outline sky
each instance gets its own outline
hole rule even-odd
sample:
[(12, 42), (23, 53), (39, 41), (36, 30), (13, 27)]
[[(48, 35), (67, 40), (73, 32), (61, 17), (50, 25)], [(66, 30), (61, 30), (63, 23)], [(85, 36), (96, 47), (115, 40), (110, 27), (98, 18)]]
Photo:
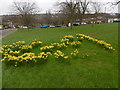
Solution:
[[(37, 6), (40, 8), (40, 12), (43, 13), (45, 13), (47, 9), (48, 11), (49, 9), (53, 11), (54, 12), (55, 11), (57, 7), (54, 5), (59, 1), (66, 1), (64, 0), (28, 0), (31, 1), (36, 2)], [(29, 1), (27, 0), (0, 0), (0, 15), (11, 14), (11, 10), (12, 12), (11, 7), (13, 3), (13, 1)], [(106, 7), (107, 10), (105, 10), (109, 13), (113, 13), (118, 12), (118, 7), (115, 7), (111, 9), (109, 5), (105, 5), (104, 8)], [(113, 2), (116, 0), (97, 0), (95, 1), (105, 3), (109, 2)]]

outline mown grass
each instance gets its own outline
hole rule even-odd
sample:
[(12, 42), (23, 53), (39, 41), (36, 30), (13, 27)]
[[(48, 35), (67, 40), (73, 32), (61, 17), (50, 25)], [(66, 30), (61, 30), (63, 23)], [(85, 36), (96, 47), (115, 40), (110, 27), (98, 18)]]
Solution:
[[(12, 44), (12, 42), (17, 42), (15, 41), (23, 40), (27, 42), (29, 44), (33, 40), (35, 39), (43, 41), (43, 45), (47, 45), (51, 43), (52, 42), (57, 42), (61, 39), (66, 35), (74, 35), (77, 33), (83, 33), (83, 34), (95, 37), (95, 38), (103, 40), (111, 44), (116, 50), (112, 53), (106, 51), (102, 48), (91, 42), (84, 40), (79, 50), (79, 54), (77, 58), (71, 58), (69, 59), (70, 63), (69, 64), (65, 63), (61, 63), (55, 60), (55, 58), (51, 57), (49, 59), (47, 63), (41, 64), (32, 65), (32, 66), (25, 64), (27, 65), (20, 66), (16, 68), (16, 67), (12, 66), (8, 66), (3, 63), (3, 84), (2, 82), (3, 88), (117, 88), (118, 86), (118, 35), (118, 25), (117, 23), (111, 24), (104, 24), (94, 25), (94, 27), (90, 25), (86, 26), (83, 26), (73, 27), (73, 30), (71, 30), (67, 27), (61, 28), (55, 28), (39, 29), (23, 30), (19, 30), (14, 33), (11, 34), (4, 38), (3, 39), (3, 44)], [(61, 50), (67, 54), (72, 50), (74, 50), (72, 48), (68, 48), (64, 50)], [(82, 57), (86, 54), (90, 56), (84, 58)], [(34, 52), (38, 52), (39, 48), (34, 51)]]

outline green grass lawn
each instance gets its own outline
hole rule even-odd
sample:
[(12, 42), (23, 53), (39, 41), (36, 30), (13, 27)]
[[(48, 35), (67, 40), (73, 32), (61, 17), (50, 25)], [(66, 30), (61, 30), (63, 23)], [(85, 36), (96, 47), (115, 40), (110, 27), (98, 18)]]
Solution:
[[(70, 59), (70, 64), (63, 63), (57, 62), (53, 57), (49, 58), (48, 62), (44, 64), (37, 64), (32, 66), (28, 65), (27, 64), (22, 66), (16, 67), (12, 66), (8, 66), (3, 63), (3, 76), (2, 74), (3, 81), (2, 86), (3, 84), (3, 88), (117, 88), (118, 86), (118, 35), (118, 25), (119, 24), (115, 23), (113, 24), (104, 24), (94, 25), (94, 27), (91, 25), (83, 26), (79, 26), (73, 27), (73, 30), (71, 30), (67, 27), (60, 28), (34, 29), (27, 31), (29, 30), (19, 30), (14, 33), (11, 34), (4, 38), (3, 39), (3, 44), (12, 44), (12, 42), (17, 42), (15, 41), (23, 40), (27, 42), (28, 44), (32, 42), (32, 41), (36, 39), (42, 41), (44, 45), (48, 45), (52, 42), (57, 42), (65, 36), (67, 35), (71, 35), (75, 36), (76, 33), (83, 33), (83, 34), (91, 36), (98, 39), (106, 41), (108, 43), (112, 44), (112, 45), (116, 50), (112, 53), (106, 51), (102, 48), (91, 42), (87, 41), (83, 41), (83, 43), (79, 49), (79, 57)], [(71, 48), (66, 49), (62, 51), (67, 53), (70, 52)], [(81, 56), (85, 54), (88, 54), (89, 56), (85, 58), (81, 58), (83, 57)], [(34, 51), (32, 52), (38, 52), (39, 48)]]

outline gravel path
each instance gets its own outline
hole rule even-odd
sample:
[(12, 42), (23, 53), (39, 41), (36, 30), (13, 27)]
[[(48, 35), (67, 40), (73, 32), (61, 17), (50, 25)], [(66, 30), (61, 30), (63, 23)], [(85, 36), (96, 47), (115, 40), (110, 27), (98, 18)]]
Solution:
[(6, 29), (4, 30), (0, 30), (0, 39), (1, 39), (10, 34), (16, 31), (18, 29), (14, 29), (11, 31), (8, 30), (10, 29)]

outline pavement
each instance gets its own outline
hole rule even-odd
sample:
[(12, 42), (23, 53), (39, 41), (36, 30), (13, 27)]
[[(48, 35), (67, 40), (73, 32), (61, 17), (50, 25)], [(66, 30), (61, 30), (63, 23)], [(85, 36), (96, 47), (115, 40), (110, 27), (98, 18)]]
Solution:
[(0, 30), (0, 39), (1, 39), (12, 33), (16, 31), (18, 29), (12, 29), (12, 31), (9, 30), (11, 29), (3, 29), (5, 30)]

